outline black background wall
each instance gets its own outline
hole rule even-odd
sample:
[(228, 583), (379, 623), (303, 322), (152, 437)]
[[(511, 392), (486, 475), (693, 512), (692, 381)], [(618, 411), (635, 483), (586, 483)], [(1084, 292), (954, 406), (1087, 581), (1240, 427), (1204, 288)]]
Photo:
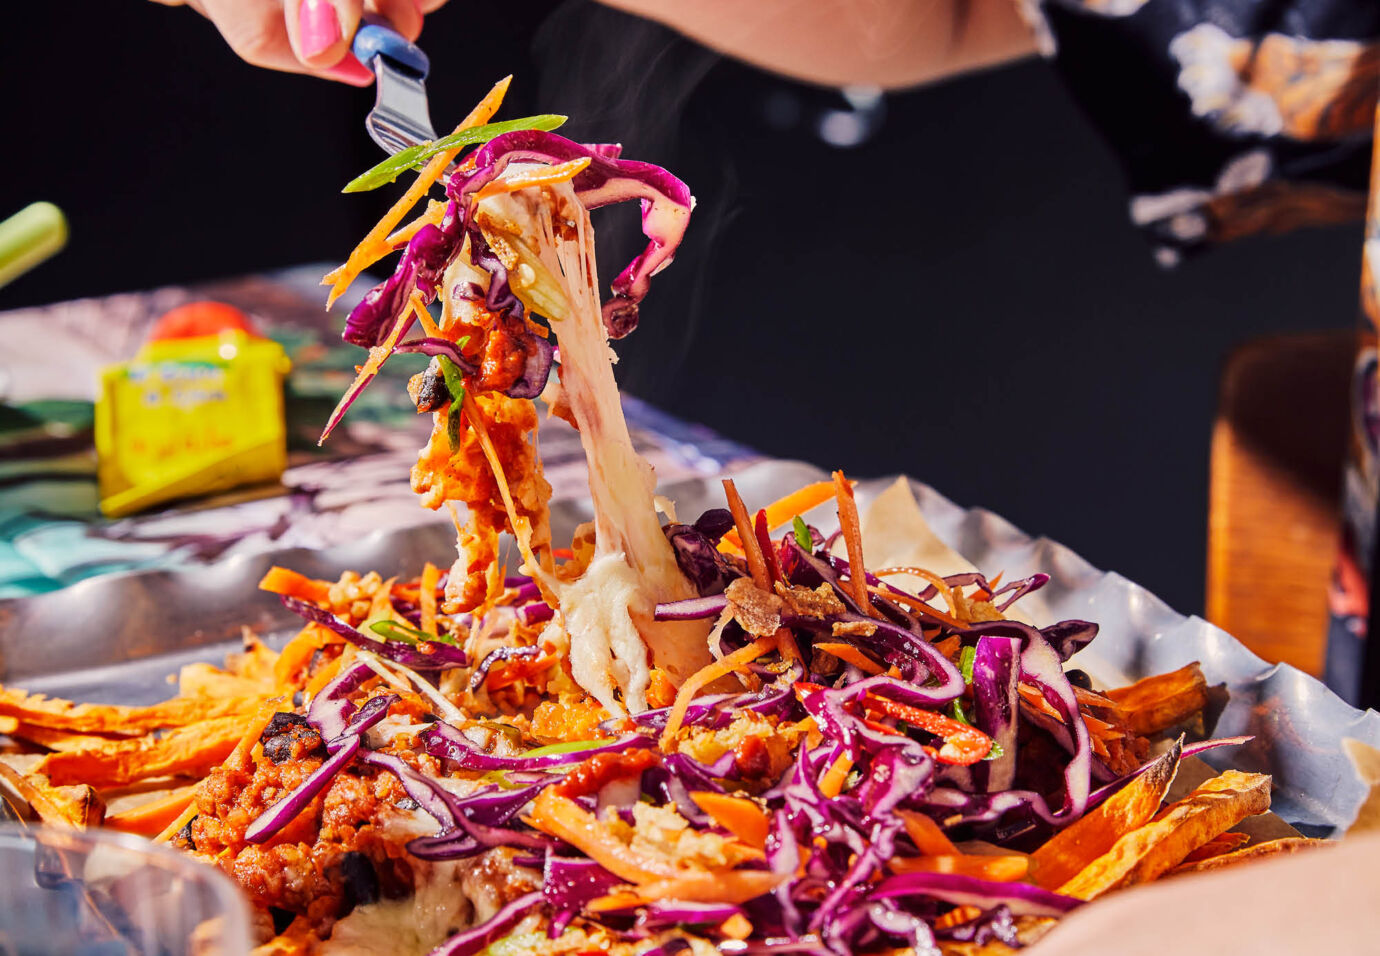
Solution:
[[(886, 98), (880, 129), (858, 148), (830, 147), (815, 134), (814, 120), (843, 99), (718, 59), (664, 31), (590, 4), (486, 6), (456, 2), (430, 19), (422, 42), (433, 58), (432, 111), (439, 127), (453, 123), (499, 75), (517, 74), (506, 116), (539, 110), (571, 113), (570, 136), (624, 141), (628, 154), (664, 163), (690, 182), (701, 202), (691, 237), (674, 268), (659, 278), (638, 333), (621, 345), (620, 380), (633, 393), (775, 455), (800, 457), (861, 476), (907, 470), (964, 504), (982, 504), (1152, 588), (1184, 612), (1201, 609), (1209, 428), (1220, 361), (1234, 342), (1274, 331), (1350, 326), (1355, 313), (1360, 225), (1238, 243), (1164, 272), (1128, 224), (1118, 166), (1043, 63), (1032, 62)], [(29, 4), (1, 30), (0, 216), (38, 198), (55, 201), (69, 214), (73, 239), (62, 257), (0, 291), (0, 309), (341, 257), (393, 195), (340, 196), (338, 186), (379, 157), (361, 129), (372, 93), (244, 66), (195, 13), (132, 0)], [(625, 260), (635, 247), (633, 211), (610, 212), (604, 265)]]

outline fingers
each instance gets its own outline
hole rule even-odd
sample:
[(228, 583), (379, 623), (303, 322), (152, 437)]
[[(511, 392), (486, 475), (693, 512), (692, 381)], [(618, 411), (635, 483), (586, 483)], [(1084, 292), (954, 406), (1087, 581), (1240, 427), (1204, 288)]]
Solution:
[(307, 72), (306, 68), (296, 57), (289, 43), (283, 20), (283, 9), (279, 0), (199, 0), (194, 6), (214, 24), (233, 51), (248, 63), (262, 67), (293, 72)]
[(399, 33), (408, 39), (415, 41), (421, 33), (423, 21), (423, 13), (416, 0), (370, 0), (367, 6), (370, 12), (384, 19)]
[(415, 40), (421, 32), (424, 12), (439, 8), (446, 0), (367, 0), (293, 0), (159, 0), (170, 5), (184, 4), (195, 8), (214, 23), (234, 52), (252, 65), (289, 72), (308, 73), (362, 87), (373, 83), (373, 73), (350, 53), (351, 42), (365, 12), (381, 18), (409, 40)]

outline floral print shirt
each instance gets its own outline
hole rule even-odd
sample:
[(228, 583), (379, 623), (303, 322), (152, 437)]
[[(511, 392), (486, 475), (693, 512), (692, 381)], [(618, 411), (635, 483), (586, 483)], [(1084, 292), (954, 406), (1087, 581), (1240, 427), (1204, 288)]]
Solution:
[(1344, 485), (1342, 549), (1332, 587), (1326, 681), (1346, 699), (1380, 705), (1380, 635), (1367, 658), (1365, 637), (1371, 612), (1377, 533), (1377, 489), (1380, 483), (1380, 395), (1377, 391), (1377, 332), (1380, 322), (1380, 158), (1372, 164), (1380, 86), (1380, 0), (1016, 0), (1076, 98), (1121, 155), (1130, 185), (1129, 218), (1151, 238), (1158, 260), (1167, 265), (1212, 244), (1244, 236), (1347, 221), (1367, 216), (1358, 354), (1353, 373), (1351, 440)]

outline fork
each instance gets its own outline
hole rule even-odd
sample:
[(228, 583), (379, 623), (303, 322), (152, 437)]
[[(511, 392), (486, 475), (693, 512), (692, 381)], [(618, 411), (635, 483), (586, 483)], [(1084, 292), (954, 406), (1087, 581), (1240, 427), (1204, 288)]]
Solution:
[(365, 121), (366, 130), (374, 141), (389, 154), (437, 138), (431, 121), (424, 82), (429, 72), (429, 59), (421, 49), (384, 23), (368, 22), (357, 31), (352, 42), (352, 51), (359, 61), (372, 69), (376, 78), (376, 102)]

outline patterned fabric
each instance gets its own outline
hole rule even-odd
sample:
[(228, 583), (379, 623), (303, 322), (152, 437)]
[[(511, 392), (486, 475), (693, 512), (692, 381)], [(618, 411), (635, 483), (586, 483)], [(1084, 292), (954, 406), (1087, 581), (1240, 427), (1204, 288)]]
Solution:
[[(1087, 112), (1122, 155), (1131, 188), (1130, 217), (1154, 242), (1158, 259), (1168, 266), (1203, 246), (1244, 236), (1358, 219), (1369, 209), (1364, 261), (1360, 341), (1353, 376), (1351, 437), (1343, 493), (1342, 548), (1330, 591), (1331, 620), (1325, 678), (1340, 695), (1355, 703), (1361, 693), (1377, 534), (1377, 489), (1380, 485), (1380, 394), (1377, 390), (1377, 333), (1380, 323), (1380, 151), (1372, 165), (1373, 142), (1380, 127), (1380, 0), (1018, 0), (1041, 42)], [(1370, 663), (1380, 671), (1380, 652)]]
[(1043, 0), (1022, 0), (1045, 48), (1087, 112), (1122, 155), (1131, 186), (1130, 216), (1154, 241), (1159, 259), (1168, 265), (1203, 245), (1248, 235), (1358, 219), (1364, 212), (1376, 98), (1380, 85), (1380, 4), (1370, 0)]

